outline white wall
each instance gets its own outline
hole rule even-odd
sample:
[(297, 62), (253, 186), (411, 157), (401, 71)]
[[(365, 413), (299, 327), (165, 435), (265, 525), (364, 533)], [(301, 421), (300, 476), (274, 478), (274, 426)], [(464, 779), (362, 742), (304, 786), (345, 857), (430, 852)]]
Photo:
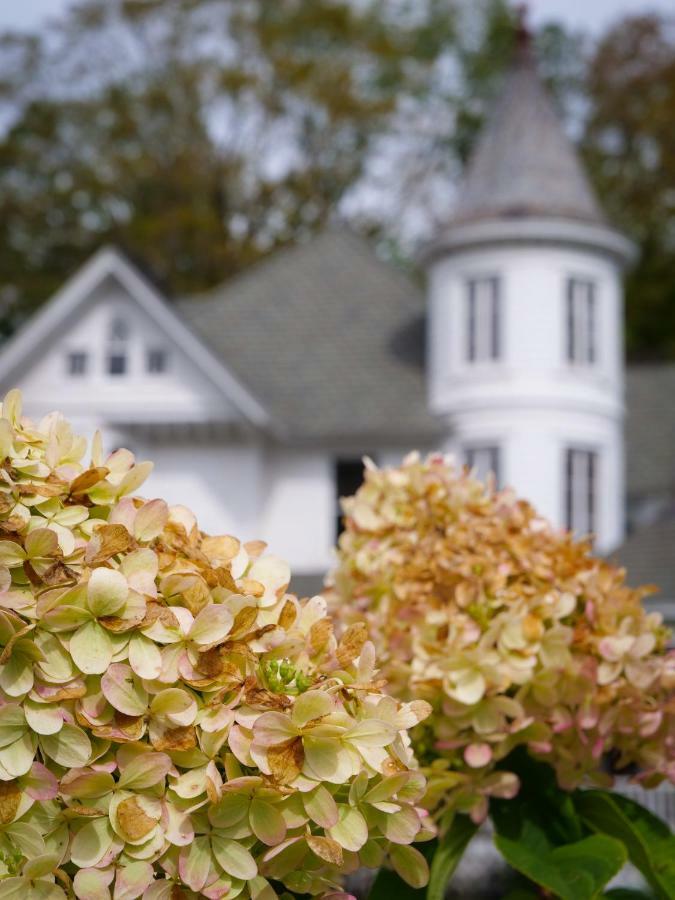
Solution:
[[(607, 256), (585, 250), (562, 247), (489, 245), (460, 251), (436, 262), (430, 270), (429, 297), (429, 397), (433, 410), (446, 416), (451, 434), (447, 447), (458, 453), (463, 445), (483, 442), (500, 444), (503, 481), (513, 486), (559, 526), (564, 520), (564, 451), (567, 446), (596, 450), (600, 453), (597, 536), (599, 549), (607, 550), (619, 544), (624, 532), (622, 289), (617, 265)], [(502, 349), (500, 361), (476, 364), (466, 360), (466, 279), (497, 274), (501, 287)], [(566, 356), (566, 281), (571, 275), (595, 281), (597, 361), (589, 366), (569, 365)]]
[[(114, 423), (230, 421), (240, 417), (233, 406), (225, 401), (221, 392), (195, 369), (194, 365), (132, 298), (112, 278), (108, 278), (96, 290), (72, 320), (66, 321), (34, 358), (26, 360), (26, 368), (16, 376), (12, 385), (2, 385), (3, 391), (18, 385), (23, 391), (26, 405), (36, 416), (57, 408), (74, 420)], [(130, 326), (127, 375), (108, 375), (106, 364), (109, 345), (108, 338), (111, 320), (116, 316), (124, 318)], [(149, 348), (163, 348), (167, 355), (167, 371), (161, 375), (146, 372), (146, 354)], [(66, 358), (71, 350), (87, 352), (87, 373), (82, 376), (69, 376)]]

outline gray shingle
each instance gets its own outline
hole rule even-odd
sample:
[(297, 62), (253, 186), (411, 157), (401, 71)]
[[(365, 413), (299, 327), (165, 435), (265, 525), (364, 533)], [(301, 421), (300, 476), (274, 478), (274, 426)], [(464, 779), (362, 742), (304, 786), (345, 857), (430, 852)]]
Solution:
[(633, 587), (645, 584), (656, 584), (660, 588), (659, 599), (675, 600), (675, 519), (670, 518), (640, 529), (628, 537), (624, 544), (613, 554), (613, 558), (628, 569), (628, 581)]
[(269, 411), (284, 430), (281, 435), (289, 440), (320, 441), (372, 438), (379, 445), (390, 439), (412, 447), (428, 442), (440, 433), (439, 422), (428, 412), (424, 366), (424, 299), (415, 285), (398, 269), (379, 260), (365, 242), (348, 231), (329, 229), (310, 242), (278, 252), (240, 276), (200, 298), (182, 301), (179, 309), (194, 331), (219, 354), (223, 361)]
[(629, 366), (627, 372), (626, 398), (627, 402), (626, 445), (628, 494), (632, 496), (643, 494), (675, 491), (675, 364)]
[(456, 223), (487, 219), (530, 215), (572, 218), (597, 223), (605, 223), (602, 211), (571, 144), (564, 132), (551, 98), (540, 81), (532, 52), (528, 46), (522, 46), (519, 50), (478, 142), (459, 193), (454, 219)]

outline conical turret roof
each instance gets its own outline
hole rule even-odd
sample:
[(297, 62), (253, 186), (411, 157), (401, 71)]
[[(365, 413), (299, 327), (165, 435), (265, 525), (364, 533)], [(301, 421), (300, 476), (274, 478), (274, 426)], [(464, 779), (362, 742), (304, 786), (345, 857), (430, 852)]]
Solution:
[(461, 186), (453, 219), (456, 224), (488, 219), (536, 216), (577, 219), (590, 223), (606, 224), (602, 210), (571, 143), (565, 133), (550, 96), (540, 80), (529, 37), (525, 30), (521, 29), (515, 58), (469, 163), (464, 181)]

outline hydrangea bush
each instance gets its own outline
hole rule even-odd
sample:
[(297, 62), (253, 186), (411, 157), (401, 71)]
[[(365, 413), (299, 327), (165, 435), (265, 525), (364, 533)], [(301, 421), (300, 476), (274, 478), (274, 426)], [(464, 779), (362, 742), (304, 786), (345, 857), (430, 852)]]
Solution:
[(675, 655), (667, 650), (669, 635), (659, 614), (646, 612), (641, 602), (650, 589), (633, 590), (626, 585), (623, 571), (592, 555), (590, 543), (550, 527), (527, 502), (478, 480), (447, 457), (410, 455), (399, 468), (380, 469), (367, 462), (364, 484), (355, 497), (344, 500), (345, 529), (339, 543), (337, 567), (330, 579), (335, 612), (349, 628), (365, 622), (392, 693), (402, 701), (425, 700), (433, 706), (433, 715), (415, 729), (412, 743), (429, 781), (424, 803), (446, 831), (459, 811), (480, 824), (490, 809), (518, 795), (524, 758), (545, 763), (555, 772), (558, 788), (570, 793), (581, 786), (611, 787), (613, 771), (635, 767), (640, 783), (652, 787), (667, 779), (675, 783)]
[(290, 575), (285, 563), (264, 554), (264, 544), (202, 534), (190, 510), (133, 496), (152, 468), (121, 449), (104, 459), (98, 437), (85, 464), (86, 444), (57, 413), (35, 424), (21, 416), (20, 396), (14, 391), (4, 399), (0, 423), (0, 898), (161, 899), (198, 897), (271, 899), (287, 892), (340, 897), (340, 875), (363, 864), (377, 866), (385, 856), (412, 885), (424, 884), (427, 863), (411, 842), (433, 835), (428, 816), (418, 805), (426, 784), (415, 765), (407, 732), (430, 712), (425, 701), (401, 702), (383, 694), (372, 647), (362, 626), (350, 627), (338, 643), (322, 597), (300, 602), (286, 591)]

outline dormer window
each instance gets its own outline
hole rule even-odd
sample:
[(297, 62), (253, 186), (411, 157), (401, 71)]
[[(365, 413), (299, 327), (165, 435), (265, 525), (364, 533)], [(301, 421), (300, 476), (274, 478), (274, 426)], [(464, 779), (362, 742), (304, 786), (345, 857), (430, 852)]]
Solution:
[(501, 355), (501, 332), (500, 285), (499, 278), (491, 277), (470, 278), (467, 282), (466, 307), (466, 357), (468, 362), (472, 364), (489, 362), (498, 360)]
[(161, 374), (165, 372), (167, 368), (167, 355), (165, 350), (161, 348), (152, 348), (147, 351), (146, 366), (147, 372), (150, 374)]
[(119, 317), (114, 317), (110, 324), (107, 361), (107, 370), (109, 375), (114, 376), (122, 376), (127, 373), (128, 363), (128, 349), (127, 345), (130, 333), (130, 329), (126, 319)]
[(83, 351), (73, 351), (67, 354), (67, 371), (69, 376), (76, 377), (85, 375), (87, 367), (87, 354)]
[(566, 312), (567, 324), (567, 358), (569, 363), (575, 365), (593, 365), (596, 361), (596, 283), (589, 279), (572, 277), (567, 280), (566, 300), (567, 308)]

